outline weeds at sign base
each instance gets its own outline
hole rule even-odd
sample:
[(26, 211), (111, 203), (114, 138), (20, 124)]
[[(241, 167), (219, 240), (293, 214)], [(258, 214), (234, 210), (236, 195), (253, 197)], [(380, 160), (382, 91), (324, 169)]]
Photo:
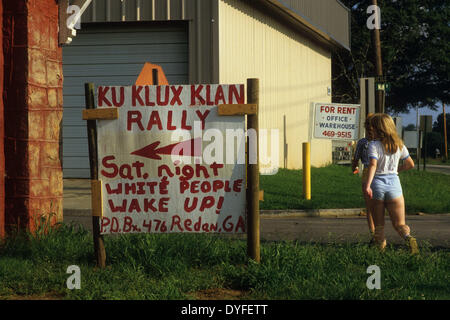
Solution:
[[(323, 244), (286, 241), (261, 243), (261, 263), (252, 263), (246, 255), (246, 241), (212, 234), (136, 234), (105, 237), (105, 246), (108, 252), (106, 269), (95, 269), (91, 233), (73, 226), (60, 225), (38, 238), (18, 237), (6, 239), (0, 250), (0, 273), (2, 277), (0, 284), (0, 298), (55, 297), (62, 299), (133, 299), (152, 300), (195, 299), (207, 295), (228, 294), (231, 299), (339, 299), (449, 299), (448, 284), (448, 272), (450, 265), (450, 252), (446, 249), (436, 249), (421, 243), (421, 255), (412, 257), (407, 248), (390, 246), (382, 253), (364, 243)], [(369, 290), (366, 285), (368, 277), (367, 268), (372, 265), (379, 265), (381, 290)], [(70, 290), (66, 285), (68, 277), (67, 268), (72, 265), (80, 267), (81, 281), (80, 289)]]

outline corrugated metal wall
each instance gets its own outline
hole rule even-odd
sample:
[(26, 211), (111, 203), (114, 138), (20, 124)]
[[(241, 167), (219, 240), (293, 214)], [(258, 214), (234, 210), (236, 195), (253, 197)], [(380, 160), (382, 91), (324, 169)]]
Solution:
[[(209, 21), (214, 18), (214, 13), (210, 11), (211, 6), (217, 6), (217, 0), (93, 0), (91, 5), (83, 17), (83, 22), (127, 21), (155, 21), (178, 20), (202, 20)], [(327, 34), (345, 47), (349, 47), (349, 9), (344, 6), (339, 0), (285, 0), (281, 1), (277, 0), (241, 0), (240, 2), (252, 3), (261, 2), (265, 2), (272, 3), (296, 14)]]
[[(83, 17), (84, 22), (126, 21), (153, 21), (180, 20), (185, 20), (192, 19), (195, 13), (191, 0), (105, 0), (93, 0), (91, 5)], [(202, 1), (206, 3), (211, 1)], [(185, 6), (188, 1), (189, 5)]]
[[(151, 0), (93, 0), (82, 19), (82, 31), (93, 23), (103, 23), (108, 26), (112, 23), (118, 23), (127, 28), (127, 22), (148, 21), (166, 21), (168, 26), (186, 20), (187, 30), (188, 63), (186, 83), (241, 83), (251, 77), (261, 78), (261, 128), (278, 129), (280, 141), (279, 164), (283, 165), (283, 118), (287, 120), (288, 168), (301, 168), (301, 143), (308, 140), (310, 118), (309, 111), (311, 102), (328, 102), (332, 99), (327, 94), (327, 87), (331, 87), (331, 61), (329, 49), (319, 44), (337, 43), (342, 46), (349, 46), (349, 11), (336, 0)], [(72, 102), (66, 96), (70, 90), (71, 67), (66, 64), (64, 70), (65, 78), (64, 149), (65, 155), (78, 153), (78, 149), (68, 148), (67, 141), (71, 128), (66, 128), (74, 118), (68, 116)], [(315, 140), (312, 146), (312, 164), (318, 166), (331, 161), (331, 142), (324, 140)], [(305, 36), (314, 32), (303, 32), (283, 19), (294, 19), (297, 14), (299, 24), (307, 21), (307, 29), (321, 31), (311, 37)], [(77, 37), (74, 44), (64, 49), (85, 51), (87, 47), (76, 49)], [(127, 52), (121, 52), (122, 59), (127, 59)], [(87, 148), (85, 142), (80, 142), (80, 148)], [(92, 66), (92, 76), (99, 72)], [(325, 39), (317, 41), (319, 36)], [(95, 45), (95, 40), (88, 45)], [(257, 3), (265, 3), (259, 7)], [(123, 39), (124, 43), (131, 39)]]
[[(82, 22), (109, 22), (132, 21), (157, 21), (184, 20), (189, 21), (189, 64), (190, 68), (189, 83), (217, 83), (219, 79), (218, 68), (218, 5), (223, 0), (92, 0), (91, 4), (82, 17)], [(350, 12), (337, 0), (239, 0), (239, 5), (263, 3), (270, 4), (280, 7), (291, 15), (297, 17), (310, 25), (329, 41), (347, 48), (350, 48)]]
[(218, 0), (107, 0), (93, 0), (91, 4), (82, 17), (82, 23), (99, 22), (148, 21), (177, 21), (181, 20), (188, 21), (189, 25), (189, 83), (218, 83), (217, 40), (218, 36), (217, 23), (217, 14)]
[[(302, 168), (302, 143), (308, 141), (311, 122), (310, 111), (311, 102), (331, 102), (331, 96), (328, 96), (327, 90), (331, 85), (331, 61), (330, 52), (309, 39), (286, 27), (270, 17), (248, 5), (238, 0), (220, 0), (219, 13), (220, 33), (219, 37), (220, 83), (245, 83), (246, 78), (260, 78), (260, 129), (278, 129), (279, 135), (279, 165), (283, 168), (283, 119), (286, 118), (286, 136), (288, 147), (287, 168)], [(311, 160), (313, 166), (320, 166), (330, 162), (332, 153), (330, 141), (313, 139), (311, 145)]]
[(272, 2), (278, 3), (289, 10), (295, 15), (297, 15), (304, 19), (320, 30), (324, 32), (340, 44), (348, 48), (350, 47), (350, 10), (343, 5), (339, 0), (285, 0), (281, 1), (275, 0), (268, 0)]
[(188, 40), (186, 22), (170, 24), (165, 23), (125, 24), (92, 24), (88, 26), (84, 26), (71, 45), (63, 47), (64, 97), (63, 134), (63, 163), (64, 177), (78, 177), (89, 178), (89, 166), (86, 122), (81, 117), (81, 111), (85, 108), (84, 87), (84, 82), (92, 82), (96, 85), (131, 85), (135, 82), (145, 62), (151, 62), (162, 66), (169, 83), (174, 84), (184, 84), (188, 82)]

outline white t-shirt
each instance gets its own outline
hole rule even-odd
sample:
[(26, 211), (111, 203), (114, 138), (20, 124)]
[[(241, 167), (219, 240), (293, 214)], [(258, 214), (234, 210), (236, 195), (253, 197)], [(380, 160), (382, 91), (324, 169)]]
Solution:
[(369, 160), (373, 158), (377, 160), (377, 164), (376, 175), (391, 174), (397, 174), (399, 159), (404, 160), (409, 157), (409, 153), (405, 145), (403, 145), (402, 150), (398, 149), (395, 153), (391, 154), (385, 153), (383, 146), (381, 142), (376, 140), (370, 142), (368, 152)]

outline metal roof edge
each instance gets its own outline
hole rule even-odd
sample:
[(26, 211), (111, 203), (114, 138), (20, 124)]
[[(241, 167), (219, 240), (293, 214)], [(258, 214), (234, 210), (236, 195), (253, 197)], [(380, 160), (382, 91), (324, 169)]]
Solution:
[[(288, 5), (282, 0), (262, 0), (267, 2), (281, 10), (302, 24), (315, 33), (319, 35), (326, 40), (330, 42), (336, 46), (341, 47), (349, 51), (351, 50), (350, 47), (338, 40), (327, 32), (313, 23), (307, 18), (303, 15)], [(339, 4), (349, 12), (352, 11), (346, 7), (338, 0), (336, 0)], [(350, 40), (350, 29), (351, 29), (349, 24), (349, 42)]]
[(347, 7), (339, 0), (334, 0), (338, 3), (345, 9), (349, 12), (351, 12), (351, 9)]

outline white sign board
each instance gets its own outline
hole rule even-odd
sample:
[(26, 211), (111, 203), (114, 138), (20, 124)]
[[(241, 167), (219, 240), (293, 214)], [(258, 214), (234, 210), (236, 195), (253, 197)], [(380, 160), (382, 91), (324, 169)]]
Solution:
[(359, 136), (360, 106), (361, 105), (347, 104), (323, 103), (314, 103), (314, 118), (313, 137), (316, 138), (338, 140), (357, 140)]
[(411, 148), (417, 148), (418, 142), (418, 131), (404, 131), (404, 135), (403, 140), (405, 145), (408, 149)]
[[(150, 232), (155, 233), (194, 232), (245, 233), (245, 158), (240, 158), (235, 150), (245, 150), (244, 116), (217, 116), (217, 105), (244, 103), (244, 85), (168, 85), (164, 86), (104, 86), (97, 88), (97, 108), (119, 108), (119, 120), (98, 120), (97, 127), (99, 178), (102, 182), (102, 192), (103, 214), (101, 222), (101, 234)], [(228, 131), (243, 134), (229, 141)], [(230, 151), (223, 146), (232, 144), (237, 146)]]

